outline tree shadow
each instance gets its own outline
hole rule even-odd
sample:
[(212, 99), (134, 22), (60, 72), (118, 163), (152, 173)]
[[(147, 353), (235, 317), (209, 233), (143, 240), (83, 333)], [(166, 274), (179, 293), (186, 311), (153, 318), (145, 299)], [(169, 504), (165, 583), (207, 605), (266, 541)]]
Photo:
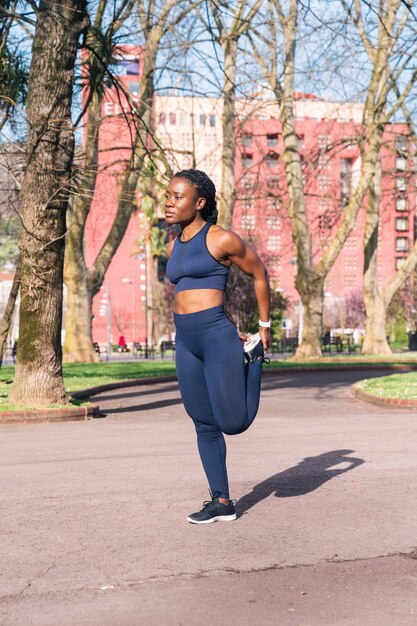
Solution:
[[(319, 488), (328, 481), (359, 466), (366, 461), (362, 459), (350, 456), (354, 451), (347, 449), (330, 451), (313, 457), (307, 457), (295, 466), (287, 469), (268, 478), (255, 486), (251, 492), (243, 496), (236, 504), (237, 515), (240, 516), (264, 499), (273, 494), (279, 498), (294, 497), (304, 495)], [(348, 464), (347, 467), (340, 468), (334, 467), (341, 464)]]
[(108, 408), (103, 408), (102, 413), (106, 415), (118, 414), (125, 413), (135, 413), (172, 406), (182, 404), (182, 399), (167, 399), (165, 400), (159, 400), (139, 405), (131, 406), (129, 405), (120, 407)]

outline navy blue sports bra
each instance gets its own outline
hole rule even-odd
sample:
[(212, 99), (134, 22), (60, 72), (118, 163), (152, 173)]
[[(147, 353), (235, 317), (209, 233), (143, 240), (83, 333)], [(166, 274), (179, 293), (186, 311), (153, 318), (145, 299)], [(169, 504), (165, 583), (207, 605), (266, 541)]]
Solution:
[(210, 223), (206, 223), (200, 231), (189, 240), (185, 242), (181, 241), (180, 236), (176, 238), (171, 254), (168, 261), (166, 270), (168, 278), (175, 285), (174, 290), (175, 293), (188, 290), (197, 289), (214, 289), (225, 291), (229, 272), (229, 267), (225, 266), (215, 259), (208, 249), (206, 241), (207, 233), (211, 225)]

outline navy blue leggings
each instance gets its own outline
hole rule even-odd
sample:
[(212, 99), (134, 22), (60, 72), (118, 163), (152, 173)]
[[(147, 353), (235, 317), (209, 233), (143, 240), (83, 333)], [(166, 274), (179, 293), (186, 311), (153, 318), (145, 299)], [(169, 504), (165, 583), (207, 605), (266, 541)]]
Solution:
[(261, 360), (245, 365), (242, 345), (236, 330), (225, 314), (222, 305), (190, 314), (175, 314), (176, 336), (176, 367), (181, 395), (186, 411), (194, 421), (200, 456), (212, 493), (218, 492), (220, 498), (228, 498), (229, 494), (226, 464), (226, 448), (223, 433), (230, 435), (241, 433), (251, 425), (257, 413), (259, 403), (262, 367)]

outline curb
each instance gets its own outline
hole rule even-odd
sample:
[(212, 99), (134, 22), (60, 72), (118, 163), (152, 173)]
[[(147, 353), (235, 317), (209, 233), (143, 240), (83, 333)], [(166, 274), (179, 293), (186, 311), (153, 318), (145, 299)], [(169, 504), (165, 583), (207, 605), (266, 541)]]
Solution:
[[(417, 361), (416, 364), (390, 364), (361, 365), (363, 364), (345, 366), (336, 365), (309, 367), (272, 368), (263, 370), (263, 376), (280, 375), (287, 375), (292, 373), (315, 372), (322, 373), (330, 371), (358, 371), (365, 370), (369, 371), (388, 370), (408, 372), (417, 370)], [(176, 375), (166, 375), (166, 376), (142, 378), (110, 383), (74, 392), (71, 394), (73, 398), (82, 399), (104, 392), (124, 388), (177, 381)]]
[[(23, 423), (41, 423), (71, 421), (75, 421), (91, 419), (99, 415), (99, 405), (91, 405), (84, 407), (70, 407), (58, 409), (39, 409), (5, 412), (0, 412), (0, 424)], [(370, 371), (387, 370), (408, 372), (417, 370), (417, 364), (362, 364), (344, 366), (329, 364), (328, 366), (306, 367), (272, 368), (263, 370), (263, 375), (270, 376), (288, 375), (294, 373), (314, 372), (323, 373), (330, 371), (358, 371), (365, 370)], [(133, 379), (105, 384), (75, 392), (70, 395), (76, 399), (85, 399), (103, 392), (124, 388), (177, 381), (176, 375), (167, 375), (165, 376)], [(411, 400), (392, 398), (383, 398), (367, 393), (353, 385), (351, 387), (354, 396), (359, 399), (372, 404), (389, 406), (417, 408), (417, 400)]]
[(417, 409), (417, 399), (409, 399), (377, 396), (361, 389), (355, 384), (351, 386), (354, 397), (360, 400), (374, 405), (381, 406), (387, 406), (401, 408), (412, 408)]
[(83, 399), (99, 393), (115, 389), (161, 383), (178, 381), (176, 375), (166, 375), (168, 376), (152, 377), (135, 379), (105, 384), (71, 393), (71, 396), (76, 399)]
[(35, 409), (18, 411), (0, 412), (0, 424), (29, 423), (45, 423), (52, 422), (75, 421), (91, 419), (99, 414), (99, 408), (96, 404), (83, 407), (71, 407), (56, 409)]

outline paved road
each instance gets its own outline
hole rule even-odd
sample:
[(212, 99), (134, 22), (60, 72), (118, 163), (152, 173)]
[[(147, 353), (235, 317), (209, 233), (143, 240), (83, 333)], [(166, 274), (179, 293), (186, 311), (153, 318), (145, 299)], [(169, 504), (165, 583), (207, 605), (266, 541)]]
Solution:
[(34, 425), (3, 425), (0, 430), (0, 508), (1, 514), (0, 583), (0, 625), (197, 626), (209, 623), (276, 626), (408, 626), (417, 624), (417, 466), (417, 412), (388, 409), (361, 404), (350, 396), (349, 384), (370, 372), (326, 372), (265, 377), (260, 413), (252, 428), (241, 436), (228, 438), (230, 480), (239, 516), (236, 522), (197, 527), (184, 522), (187, 514), (199, 508), (207, 493), (196, 451), (194, 429), (183, 411), (175, 383), (110, 391), (97, 398), (107, 417), (86, 422)]

